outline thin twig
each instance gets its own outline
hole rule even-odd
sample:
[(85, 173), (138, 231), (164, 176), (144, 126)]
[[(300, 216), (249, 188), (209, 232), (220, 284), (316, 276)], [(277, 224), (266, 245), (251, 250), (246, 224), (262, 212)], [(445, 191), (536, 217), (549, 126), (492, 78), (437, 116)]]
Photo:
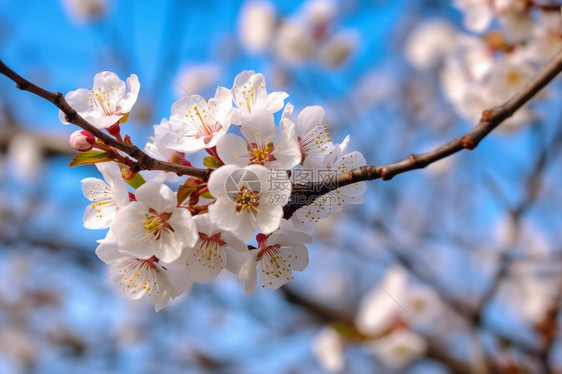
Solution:
[(435, 162), (465, 149), (472, 150), (492, 131), (530, 100), (562, 71), (562, 49), (537, 75), (526, 84), (524, 88), (503, 104), (483, 112), (480, 122), (471, 130), (440, 147), (425, 153), (417, 154), (411, 154), (406, 158), (397, 162), (378, 166), (374, 165), (360, 167), (347, 172), (338, 174), (335, 182), (330, 180), (294, 185), (290, 201), (284, 208), (285, 218), (290, 218), (295, 211), (310, 202), (309, 196), (320, 196), (329, 192), (336, 186), (341, 187), (358, 182), (378, 179), (389, 180), (399, 174), (409, 171), (423, 168)]
[(43, 98), (57, 106), (66, 116), (67, 121), (81, 128), (90, 132), (109, 146), (124, 152), (136, 160), (134, 173), (143, 170), (160, 170), (173, 172), (179, 175), (188, 175), (207, 180), (211, 172), (211, 169), (203, 169), (166, 162), (154, 159), (147, 154), (135, 145), (126, 144), (115, 139), (98, 129), (80, 116), (68, 103), (60, 92), (50, 92), (32, 83), (25, 79), (5, 65), (0, 59), (0, 73), (11, 79), (16, 83), (16, 87), (34, 94)]
[[(469, 131), (446, 144), (429, 152), (418, 154), (411, 154), (405, 159), (394, 163), (378, 166), (374, 165), (357, 168), (345, 173), (339, 173), (335, 184), (332, 180), (293, 185), (290, 201), (284, 208), (284, 218), (290, 218), (295, 211), (301, 207), (311, 203), (309, 196), (320, 196), (334, 190), (335, 186), (340, 187), (359, 182), (378, 179), (389, 180), (396, 175), (412, 170), (423, 168), (439, 160), (465, 149), (471, 150), (477, 147), (481, 140), (524, 105), (559, 74), (562, 69), (562, 49), (543, 69), (539, 74), (535, 77), (519, 92), (502, 105), (484, 111), (479, 124)], [(179, 175), (189, 175), (208, 180), (213, 169), (203, 169), (155, 160), (136, 146), (120, 142), (99, 130), (82, 118), (66, 101), (60, 92), (52, 93), (28, 81), (10, 69), (0, 59), (0, 73), (15, 81), (18, 88), (35, 94), (51, 102), (65, 113), (68, 121), (90, 132), (110, 146), (120, 150), (137, 160), (135, 165), (138, 170), (161, 170), (173, 172)]]

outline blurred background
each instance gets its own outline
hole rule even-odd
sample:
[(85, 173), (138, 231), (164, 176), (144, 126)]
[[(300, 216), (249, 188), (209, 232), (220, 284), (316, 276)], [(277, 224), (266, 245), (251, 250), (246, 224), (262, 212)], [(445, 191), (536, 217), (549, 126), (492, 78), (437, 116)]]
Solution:
[[(560, 82), (553, 82), (546, 93), (482, 142), (476, 150), (457, 154), (420, 171), (405, 173), (388, 182), (371, 181), (363, 202), (321, 222), (309, 247), (310, 265), (279, 291), (261, 290), (247, 297), (233, 275), (225, 274), (213, 283), (196, 285), (191, 292), (156, 314), (151, 303), (128, 301), (110, 283), (106, 266), (93, 252), (105, 232), (85, 230), (81, 218), (88, 202), (81, 193), (81, 179), (100, 176), (94, 166), (66, 167), (75, 152), (68, 144), (68, 137), (76, 128), (59, 123), (55, 106), (33, 95), (17, 90), (9, 79), (0, 76), (0, 373), (434, 373), (562, 373), (562, 348), (559, 329), (562, 292), (562, 203)], [(248, 68), (266, 75), (268, 91), (286, 91), (297, 110), (309, 105), (324, 105), (333, 142), (351, 134), (350, 149), (363, 152), (369, 164), (384, 164), (439, 146), (473, 127), (482, 110), (508, 98), (560, 48), (560, 5), (555, 2), (530, 2), (513, 18), (494, 8), (486, 24), (485, 4), (474, 10), (464, 1), (413, 0), (205, 1), (120, 1), (100, 0), (24, 1), (0, 1), (0, 58), (18, 73), (48, 90), (65, 92), (92, 85), (93, 76), (104, 69), (116, 72), (122, 79), (137, 73), (142, 86), (138, 101), (123, 131), (142, 147), (161, 118), (169, 117), (172, 103), (187, 93), (211, 97), (218, 85), (230, 88), (237, 73)]]

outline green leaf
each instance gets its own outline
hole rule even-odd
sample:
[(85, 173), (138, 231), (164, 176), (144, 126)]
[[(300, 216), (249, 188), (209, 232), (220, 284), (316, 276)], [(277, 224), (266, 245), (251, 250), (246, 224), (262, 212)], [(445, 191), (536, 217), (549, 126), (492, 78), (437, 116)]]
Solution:
[(214, 199), (214, 198), (209, 191), (204, 192), (202, 195), (201, 193), (201, 197), (208, 199)]
[(204, 158), (203, 165), (209, 168), (216, 168), (220, 167), (220, 165), (217, 159), (213, 156), (207, 156), (205, 157)]
[(69, 164), (68, 166), (71, 167), (82, 165), (94, 164), (97, 163), (111, 161), (113, 160), (112, 155), (106, 152), (98, 151), (88, 151), (90, 152), (85, 152), (77, 154)]
[(125, 179), (125, 180), (132, 188), (136, 189), (142, 185), (146, 182), (145, 180), (140, 173), (136, 173), (134, 177), (131, 179)]

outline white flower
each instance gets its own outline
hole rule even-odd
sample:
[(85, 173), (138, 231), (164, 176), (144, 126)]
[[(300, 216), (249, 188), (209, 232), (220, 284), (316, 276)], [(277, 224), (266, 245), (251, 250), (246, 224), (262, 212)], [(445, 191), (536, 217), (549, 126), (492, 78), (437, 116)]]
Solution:
[(455, 6), (464, 12), (464, 26), (471, 31), (478, 33), (483, 32), (487, 29), (492, 21), (494, 14), (491, 0), (455, 0)]
[[(304, 108), (299, 114), (295, 126), (295, 131), (302, 156), (303, 167), (312, 168), (321, 166), (328, 155), (334, 149), (327, 127), (324, 123), (325, 112), (323, 108), (319, 106), (311, 106)], [(292, 105), (288, 104), (286, 106), (292, 109)]]
[(286, 62), (293, 64), (300, 64), (312, 57), (315, 51), (315, 44), (307, 28), (302, 23), (291, 20), (283, 22), (279, 28), (275, 42), (275, 49), (278, 56)]
[(347, 30), (338, 33), (329, 38), (318, 51), (318, 57), (320, 62), (325, 66), (329, 68), (335, 68), (344, 65), (349, 59), (359, 44), (359, 35), (355, 32)]
[[(422, 285), (414, 285), (408, 287), (405, 291), (403, 302), (403, 306), (411, 319), (412, 324), (416, 326), (421, 326), (428, 327), (440, 313), (442, 304), (441, 303), (439, 297), (432, 288)], [(399, 309), (404, 318), (408, 318), (403, 310)]]
[(304, 243), (311, 243), (311, 236), (302, 232), (282, 228), (275, 231), (269, 236), (261, 233), (257, 235), (258, 248), (254, 249), (250, 251), (250, 258), (245, 262), (240, 271), (238, 278), (246, 281), (245, 290), (246, 294), (250, 294), (254, 291), (258, 272), (259, 274), (259, 280), (262, 288), (269, 287), (275, 290), (285, 284), (293, 278), (293, 271), (303, 271), (308, 264), (308, 253)]
[(119, 166), (113, 162), (106, 162), (102, 163), (97, 163), (96, 166), (103, 176), (106, 181), (96, 178), (86, 178), (82, 180), (82, 190), (85, 197), (92, 202), (86, 209), (84, 215), (84, 227), (91, 229), (103, 229), (108, 227), (112, 224), (119, 209), (123, 208), (130, 202), (129, 194), (125, 183), (122, 177)]
[(362, 298), (358, 313), (355, 318), (355, 324), (362, 333), (368, 336), (378, 336), (391, 328), (396, 318), (409, 322), (418, 327), (427, 327), (439, 314), (442, 305), (437, 294), (429, 287), (420, 284), (409, 285), (407, 281), (407, 275), (403, 268), (396, 266), (388, 270), (381, 285), (377, 285)]
[(267, 234), (272, 232), (278, 228), (283, 214), (283, 207), (287, 202), (290, 195), (291, 185), (285, 173), (276, 173), (274, 179), (265, 167), (258, 165), (253, 165), (242, 168), (232, 165), (225, 165), (215, 170), (211, 175), (208, 182), (208, 187), (211, 194), (217, 199), (215, 203), (209, 206), (209, 214), (211, 219), (219, 228), (231, 231), (239, 238), (246, 241), (251, 239), (255, 230)]
[[(128, 91), (125, 83), (114, 73), (105, 71), (95, 75), (93, 88), (90, 90), (84, 88), (69, 92), (65, 97), (69, 105), (78, 112), (78, 114), (91, 124), (100, 129), (107, 128), (119, 122), (125, 114), (129, 113), (137, 99), (140, 88), (140, 84), (136, 75), (132, 74), (127, 80)], [(62, 111), (59, 111), (59, 118), (64, 124), (68, 124)]]
[(276, 25), (276, 16), (274, 6), (268, 1), (246, 1), (243, 6), (238, 19), (238, 33), (242, 46), (247, 50), (254, 53), (259, 53), (268, 49), (272, 37), (273, 37)]
[(154, 131), (154, 137), (149, 137), (149, 141), (145, 144), (144, 151), (152, 157), (158, 160), (165, 161), (173, 162), (172, 160), (178, 152), (168, 147), (163, 141), (163, 139), (171, 130), (168, 120), (166, 118), (162, 118), (160, 125), (153, 125)]
[(355, 324), (359, 331), (368, 336), (376, 336), (385, 332), (392, 324), (402, 302), (407, 279), (406, 274), (402, 268), (398, 267), (394, 267), (388, 270), (381, 284), (374, 287), (370, 292), (365, 295), (361, 301), (358, 312), (355, 318)]
[(523, 48), (528, 60), (541, 65), (545, 63), (553, 57), (562, 47), (562, 40), (560, 36), (560, 33), (562, 29), (562, 19), (559, 12), (542, 12), (541, 14), (540, 21), (535, 24), (529, 41)]
[(221, 138), (217, 144), (217, 152), (222, 161), (227, 164), (232, 164), (240, 166), (244, 166), (252, 164), (261, 165), (271, 168), (284, 169), (290, 169), (299, 163), (301, 159), (301, 155), (294, 129), (294, 124), (287, 118), (282, 119), (280, 125), (280, 136), (274, 140), (277, 129), (274, 123), (273, 115), (266, 111), (260, 110), (254, 112), (250, 120), (241, 127), (241, 132), (247, 140), (235, 134), (228, 134)]
[(199, 237), (193, 248), (185, 248), (181, 257), (177, 261), (184, 263), (186, 274), (196, 282), (208, 282), (216, 278), (221, 270), (225, 268), (233, 273), (237, 274), (249, 255), (248, 247), (231, 233), (220, 229), (211, 221), (208, 214), (201, 214), (194, 217), (195, 222)]
[(516, 92), (520, 90), (529, 80), (537, 74), (537, 70), (525, 59), (525, 56), (517, 54), (511, 54), (496, 62), (496, 63), (490, 72), (490, 80), (492, 95), (498, 102), (502, 102), (510, 97)]
[(13, 175), (19, 180), (30, 182), (40, 175), (43, 167), (44, 155), (42, 151), (42, 145), (40, 145), (38, 139), (32, 135), (24, 132), (18, 132), (9, 143), (6, 162), (4, 164)]
[[(486, 104), (489, 106), (500, 105), (515, 93), (522, 89), (527, 82), (537, 74), (537, 69), (527, 61), (524, 56), (514, 53), (497, 62), (490, 72), (489, 83), (490, 95), (493, 101)], [(536, 115), (525, 105), (511, 117), (506, 120), (498, 129), (505, 131), (512, 131), (517, 129), (521, 126), (534, 120)]]
[(177, 207), (176, 195), (168, 186), (154, 182), (147, 182), (136, 190), (136, 201), (132, 202), (123, 209), (120, 209), (112, 226), (112, 230), (119, 233), (117, 239), (120, 251), (145, 259), (155, 256), (165, 262), (171, 262), (179, 257), (184, 247), (190, 247), (194, 245), (198, 238), (197, 232), (190, 213), (187, 209)]
[(418, 26), (409, 34), (405, 49), (405, 54), (410, 64), (419, 69), (423, 70), (437, 67), (438, 63), (442, 61), (443, 57), (456, 50), (457, 40), (456, 30), (447, 22), (439, 20), (431, 20), (425, 22)]
[[(358, 204), (363, 201), (362, 197), (367, 187), (365, 182), (360, 182), (340, 187), (334, 184), (334, 189), (326, 194), (318, 197), (310, 204), (300, 208), (292, 215), (291, 220), (297, 229), (301, 229), (307, 231), (312, 231), (319, 219), (327, 216), (332, 213), (342, 211), (344, 204)], [(348, 143), (349, 137), (347, 137), (342, 144), (337, 146), (331, 151), (325, 159), (322, 167), (315, 169), (310, 181), (335, 180), (338, 174), (344, 173), (359, 167), (366, 165), (366, 161), (362, 154), (357, 151), (342, 155)], [(295, 169), (292, 175), (293, 181), (300, 183), (305, 182), (297, 179), (303, 171)]]
[(208, 92), (219, 79), (221, 75), (221, 68), (217, 64), (209, 63), (204, 63), (200, 64), (183, 66), (180, 70), (174, 83), (173, 88), (175, 96), (178, 98), (196, 93)]
[(371, 343), (368, 346), (373, 352), (382, 362), (386, 366), (396, 369), (402, 368), (410, 364), (417, 358), (424, 354), (427, 348), (427, 343), (422, 337), (408, 330), (402, 329), (392, 332), (384, 337)]
[(277, 92), (267, 93), (266, 86), (265, 77), (261, 74), (245, 70), (236, 76), (233, 87), (231, 91), (233, 100), (238, 109), (235, 113), (237, 115), (233, 117), (233, 123), (241, 125), (247, 120), (248, 116), (259, 110), (264, 110), (270, 113), (274, 113), (280, 110), (284, 105), (284, 99), (289, 95), (284, 92)]
[[(522, 43), (529, 39), (533, 32), (534, 22), (530, 12), (526, 9), (522, 10), (518, 9), (510, 9), (499, 16), (503, 29), (503, 34), (509, 43)], [(515, 0), (514, 3), (520, 3), (519, 1)]]
[(313, 33), (319, 38), (323, 36), (338, 12), (336, 1), (332, 0), (307, 0), (299, 11), (302, 15), (304, 22), (311, 28)]
[(125, 253), (120, 252), (116, 241), (110, 240), (102, 241), (96, 250), (96, 253), (101, 260), (111, 266), (110, 275), (112, 281), (131, 299), (139, 299), (145, 296), (150, 297), (155, 305), (155, 310), (158, 311), (167, 305), (172, 295), (172, 287), (165, 268), (160, 264), (158, 259), (153, 256), (146, 259), (140, 259)]
[(103, 18), (107, 15), (109, 8), (108, 0), (63, 0), (62, 4), (70, 19), (78, 23), (82, 23), (104, 19)]
[(343, 341), (337, 331), (330, 327), (324, 327), (313, 340), (313, 351), (320, 364), (329, 372), (342, 372), (344, 368)]
[(172, 107), (172, 113), (169, 123), (170, 132), (163, 134), (162, 143), (165, 147), (182, 152), (196, 152), (202, 149), (214, 147), (221, 136), (223, 136), (231, 125), (230, 121), (232, 108), (231, 94), (225, 87), (218, 87), (214, 98), (207, 100), (198, 95), (187, 96), (175, 102)]

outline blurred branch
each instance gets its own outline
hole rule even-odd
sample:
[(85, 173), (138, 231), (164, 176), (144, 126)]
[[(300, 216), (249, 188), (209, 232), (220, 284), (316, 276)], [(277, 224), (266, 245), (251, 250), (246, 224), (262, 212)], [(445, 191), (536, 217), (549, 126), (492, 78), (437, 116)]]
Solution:
[(527, 83), (523, 89), (501, 105), (484, 111), (481, 120), (474, 128), (439, 148), (420, 154), (410, 154), (406, 159), (393, 163), (378, 166), (374, 165), (360, 167), (345, 173), (339, 173), (335, 182), (331, 180), (294, 185), (290, 201), (284, 208), (285, 218), (290, 218), (295, 211), (306, 204), (306, 197), (313, 195), (321, 196), (333, 190), (334, 186), (341, 187), (362, 181), (368, 181), (377, 179), (390, 180), (396, 175), (409, 171), (423, 168), (435, 162), (465, 149), (471, 150), (477, 147), (481, 140), (530, 100), (562, 71), (562, 49), (543, 69), (540, 73)]
[(66, 115), (67, 121), (91, 133), (108, 145), (124, 152), (138, 161), (134, 162), (136, 170), (132, 169), (135, 173), (141, 170), (160, 170), (173, 172), (179, 175), (189, 175), (201, 178), (207, 180), (212, 169), (202, 169), (160, 161), (153, 158), (134, 145), (121, 142), (104, 133), (82, 118), (68, 103), (60, 92), (50, 92), (28, 81), (9, 68), (0, 59), (0, 73), (11, 79), (16, 83), (16, 87), (34, 94), (43, 98), (52, 103), (60, 109)]
[[(286, 286), (279, 289), (283, 292), (287, 301), (304, 309), (309, 313), (316, 317), (320, 321), (324, 323), (335, 322), (342, 322), (353, 327), (353, 316), (347, 313), (329, 308), (306, 297), (301, 296)], [(443, 345), (427, 340), (428, 346), (427, 357), (435, 359), (448, 367), (453, 373), (468, 374), (472, 374), (470, 366), (460, 360), (449, 355), (447, 351), (443, 349)]]
[[(422, 263), (418, 260), (410, 258), (401, 251), (394, 247), (388, 246), (387, 248), (399, 264), (405, 268), (416, 279), (434, 290), (444, 304), (446, 306), (465, 321), (469, 326), (476, 327), (485, 330), (511, 345), (518, 350), (536, 358), (541, 356), (541, 350), (536, 347), (525, 342), (506, 335), (506, 333), (493, 324), (485, 324), (480, 315), (480, 309), (469, 306), (462, 302), (450, 296), (450, 292), (439, 282), (435, 276), (427, 271), (422, 271), (419, 266)], [(382, 233), (387, 235), (392, 236), (391, 232), (383, 221), (377, 220), (374, 224)]]

